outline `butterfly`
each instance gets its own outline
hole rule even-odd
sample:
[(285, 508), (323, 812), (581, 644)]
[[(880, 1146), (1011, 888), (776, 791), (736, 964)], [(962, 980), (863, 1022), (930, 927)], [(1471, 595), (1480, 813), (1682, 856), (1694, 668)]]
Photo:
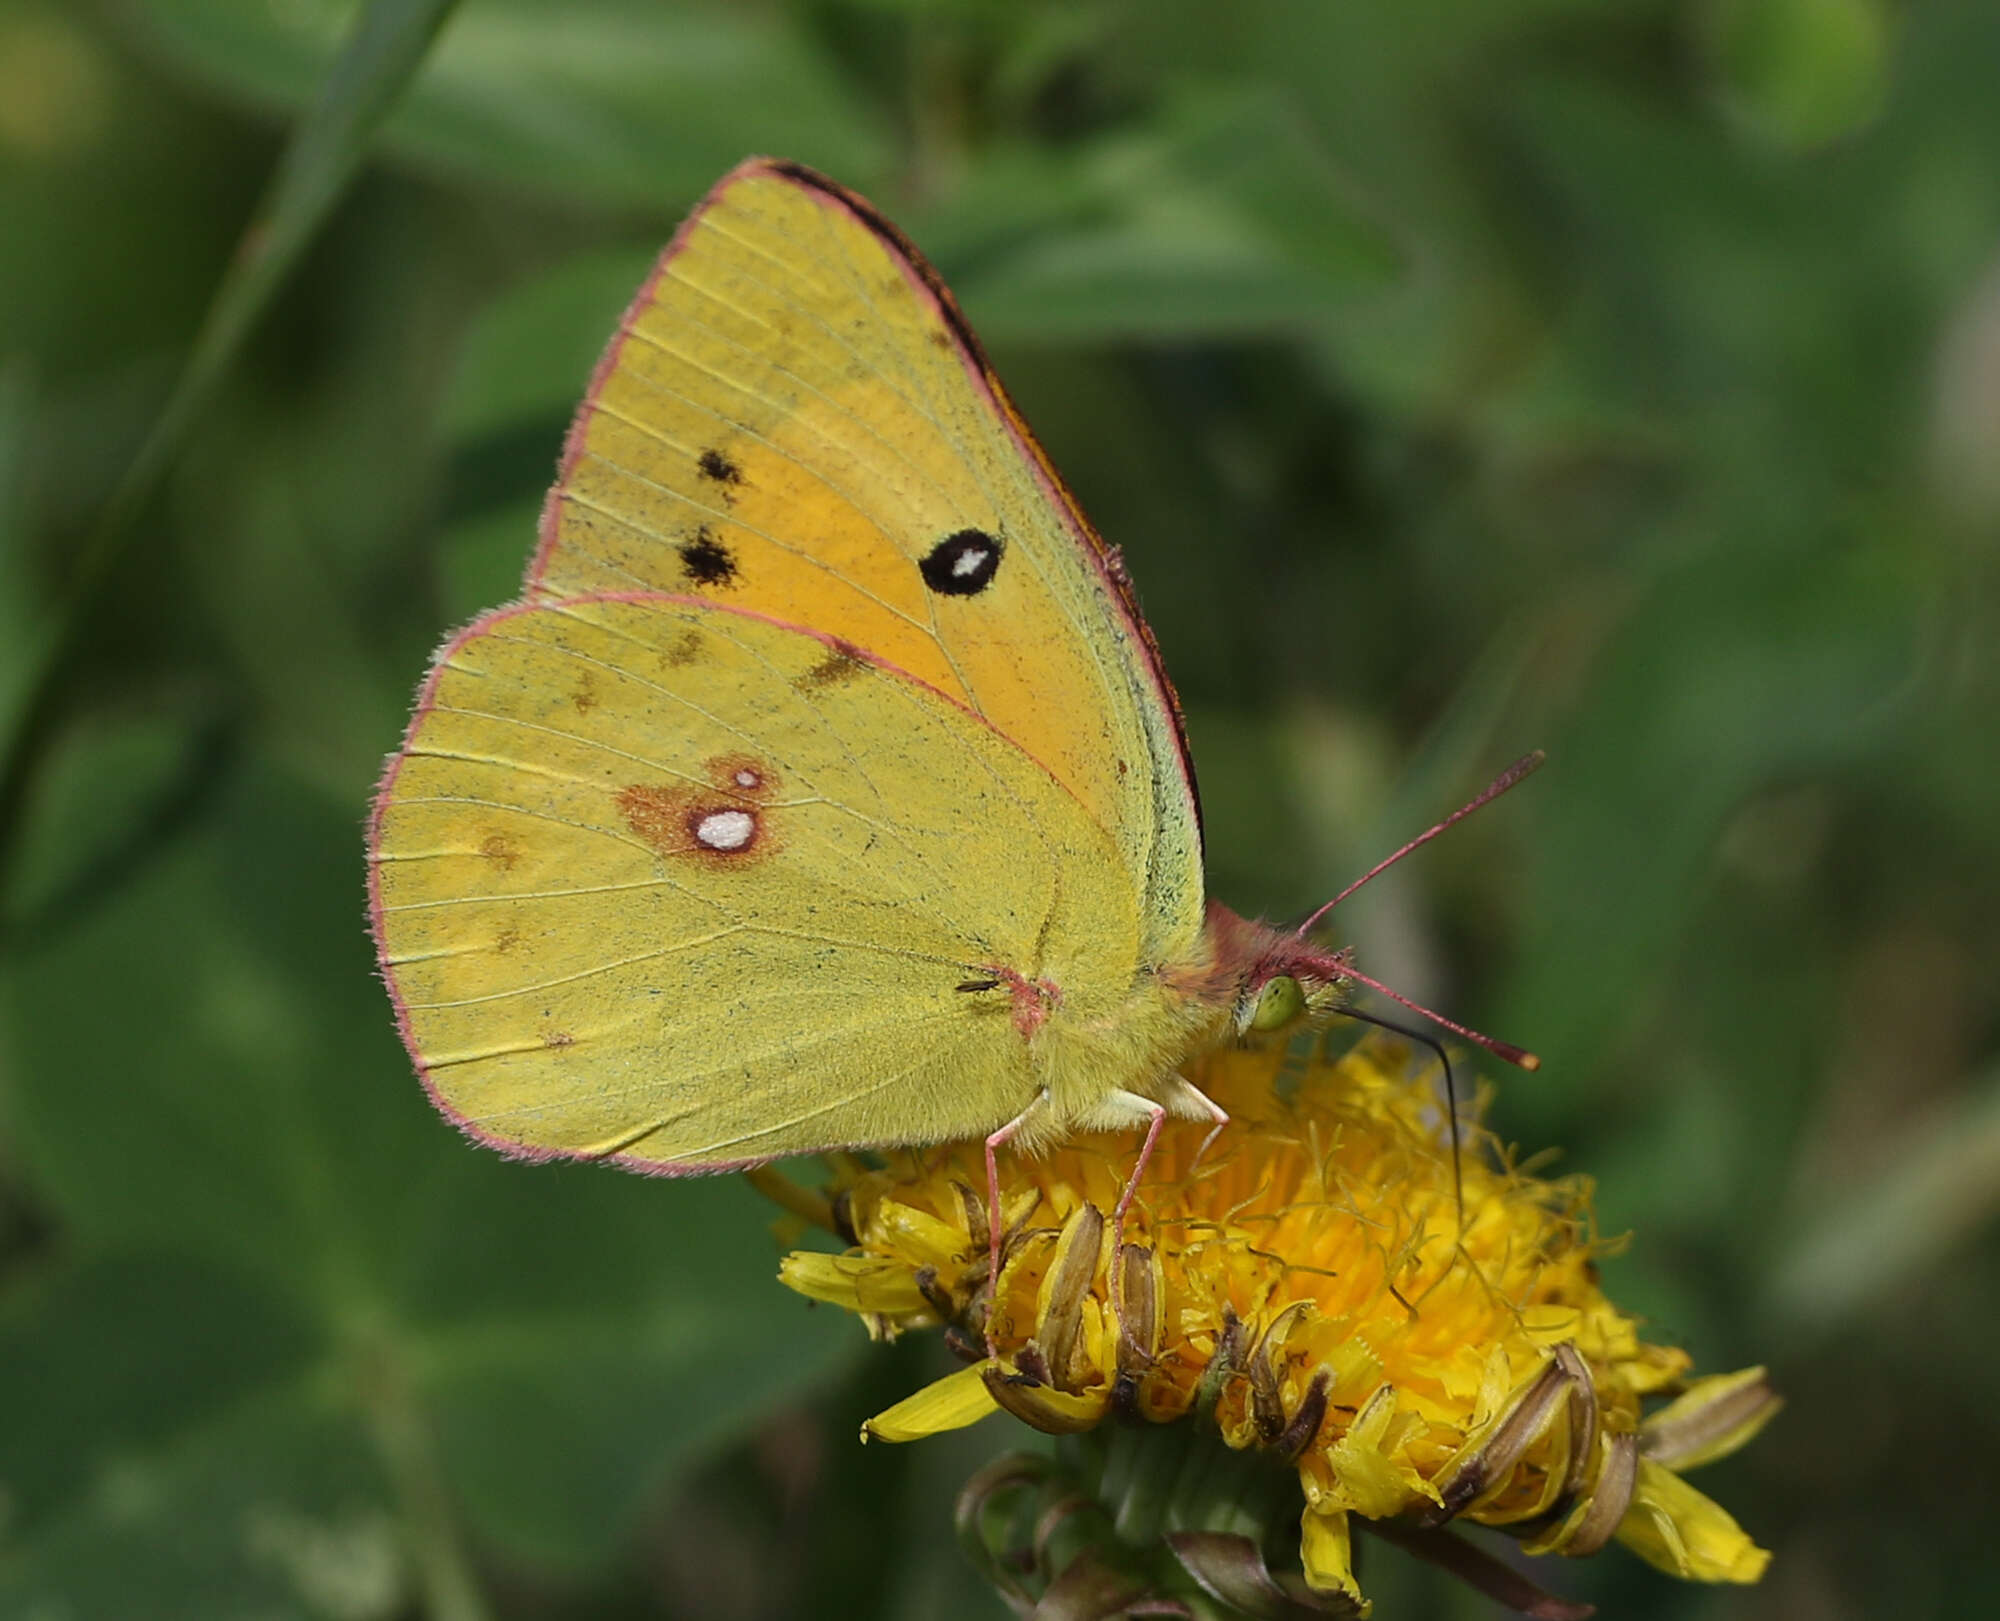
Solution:
[(370, 830), (372, 930), (405, 1042), (435, 1103), (468, 1134), (518, 1157), (596, 1159), (655, 1174), (718, 1172), (830, 1149), (985, 1138), (997, 1266), (997, 1148), (1143, 1126), (1142, 1167), (1164, 1117), (1227, 1118), (1178, 1073), (1190, 1055), (1231, 1038), (1277, 1035), (1337, 1011), (1359, 976), (1347, 954), (1242, 917), (1204, 895), (1200, 807), (1179, 707), (1121, 558), (1091, 527), (1004, 390), (951, 294), (915, 247), (866, 201), (797, 163), (754, 159), (719, 181), (668, 245), (613, 336), (571, 428), (520, 601), (477, 620), (441, 648), (378, 792)]

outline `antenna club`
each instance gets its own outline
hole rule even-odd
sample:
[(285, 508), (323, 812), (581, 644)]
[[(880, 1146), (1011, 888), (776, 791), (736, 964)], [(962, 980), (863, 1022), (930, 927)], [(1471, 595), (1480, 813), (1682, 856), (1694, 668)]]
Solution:
[(1472, 1029), (1442, 1015), (1354, 968), (1350, 965), (1345, 968), (1345, 976), (1352, 981), (1365, 985), (1425, 1018), (1437, 1026), (1450, 1031), (1507, 1061), (1529, 1070), (1539, 1067), (1540, 1059), (1527, 1050)]

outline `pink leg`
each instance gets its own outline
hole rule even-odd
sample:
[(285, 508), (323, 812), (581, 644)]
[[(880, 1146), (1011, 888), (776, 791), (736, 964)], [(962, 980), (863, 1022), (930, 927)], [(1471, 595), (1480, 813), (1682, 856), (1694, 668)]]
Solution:
[(989, 1260), (989, 1287), (997, 1301), (997, 1283), (1000, 1266), (1002, 1223), (997, 1169), (996, 1150), (1010, 1142), (1031, 1117), (1046, 1102), (1046, 1093), (1039, 1094), (1022, 1112), (985, 1138), (984, 1149), (988, 1188)]
[(1114, 1318), (1122, 1324), (1123, 1301), (1122, 1297), (1123, 1241), (1124, 1223), (1140, 1181), (1153, 1153), (1166, 1113), (1164, 1106), (1146, 1099), (1150, 1118), (1135, 1166), (1121, 1193), (1113, 1214), (1111, 1258), (1109, 1276), (1109, 1302)]

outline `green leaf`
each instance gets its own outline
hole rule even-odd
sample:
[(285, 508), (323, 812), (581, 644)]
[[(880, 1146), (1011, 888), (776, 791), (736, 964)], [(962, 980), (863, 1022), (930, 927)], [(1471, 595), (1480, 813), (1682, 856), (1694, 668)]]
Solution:
[[(210, 1621), (217, 1615), (255, 1615), (277, 1621), (323, 1621), (335, 1615), (382, 1621), (406, 1612), (417, 1584), (381, 1477), (357, 1428), (302, 1403), (255, 1414), (155, 1452), (129, 1454), (106, 1468), (70, 1512), (14, 1544), (0, 1581), (0, 1604), (10, 1615), (144, 1616), (162, 1621)], [(479, 1612), (462, 1610), (449, 1621), (474, 1621)]]
[(500, 296), (479, 313), (467, 329), (441, 413), (441, 429), (453, 455), (446, 520), (438, 548), (445, 619), (456, 623), (515, 598), (535, 545), (544, 492), (553, 480), (566, 428), (586, 389), (592, 370), (658, 255), (657, 249), (586, 252)]
[(71, 729), (53, 747), (35, 783), (20, 832), (21, 845), (5, 907), (6, 931), (36, 934), (65, 924), (76, 906), (88, 904), (173, 833), (176, 821), (197, 804), (219, 759), (224, 732), (214, 705), (192, 694), (179, 694), (139, 712), (98, 715)]
[(90, 1259), (45, 1278), (25, 1280), (10, 1293), (0, 1314), (0, 1473), (8, 1483), (11, 1534), (33, 1533), (97, 1491), (132, 1460), (167, 1448), (213, 1421), (248, 1391), (300, 1377), (317, 1348), (313, 1325), (279, 1296), (216, 1268), (169, 1254), (132, 1252)]
[(1933, 1117), (1911, 1128), (1878, 1175), (1825, 1190), (1816, 1219), (1786, 1246), (1769, 1276), (1765, 1296), (1772, 1325), (1797, 1337), (1817, 1342), (1894, 1301), (1916, 1279), (1938, 1275), (1951, 1252), (1991, 1221), (2000, 1203), (2000, 1075), (1990, 1071), (1963, 1095), (1939, 1105)]
[[(394, 1038), (360, 924), (361, 860), (355, 807), (338, 807), (264, 771), (226, 785), (206, 826), (82, 924), (12, 962), (3, 987), (13, 1041), (19, 1128), (34, 1170), (74, 1231), (95, 1243), (162, 1243), (235, 1261), (323, 1302), (384, 1270), (407, 1243), (402, 1217), (441, 1145)], [(103, 755), (104, 792), (115, 787), (118, 759)]]
[(27, 487), (31, 428), (36, 401), (31, 366), (23, 356), (0, 363), (0, 722), (14, 714), (26, 691), (34, 668), (29, 653), (35, 644), (34, 622), (39, 603), (29, 559), (29, 536)]
[(293, 134), (243, 240), (243, 248), (220, 283), (177, 384), (140, 454), (117, 489), (79, 569), (79, 596), (110, 568), (137, 512), (272, 299), (358, 169), (380, 122), (419, 67), (456, 0), (373, 0), (313, 81), (311, 106)]
[(11, 858), (18, 823), (40, 753), (68, 696), (65, 677), (90, 624), (90, 611), (138, 533), (138, 519), (256, 325), (359, 167), (378, 122), (416, 71), (455, 0), (372, 0), (317, 87), (313, 104), (293, 134), (230, 268), (219, 284), (172, 392), (72, 564), (62, 601), (43, 621), (24, 655), (27, 673), (15, 704), (0, 714), (0, 862)]
[[(391, 1514), (390, 1488), (352, 1417), (312, 1395), (312, 1369), (325, 1349), (314, 1326), (268, 1289), (184, 1257), (136, 1251), (86, 1260), (12, 1294), (0, 1324), (0, 1461), (13, 1501), (7, 1562), (0, 1569), (0, 1606), (8, 1614), (137, 1615), (196, 1618), (248, 1612), (306, 1620), (332, 1613), (386, 1616), (411, 1585)], [(333, 1608), (326, 1601), (342, 1594), (377, 1602)]]
[(1239, 91), (1178, 98), (1155, 129), (1102, 139), (1083, 161), (1058, 165), (1014, 155), (976, 170), (935, 223), (917, 222), (919, 240), (931, 244), (984, 335), (1001, 340), (1206, 339), (1283, 331), (1320, 322), (1345, 303), (1392, 283), (1400, 257), (1388, 233), (1351, 198), (1327, 156), (1282, 98)]
[[(602, 1311), (588, 1316), (501, 1307), (492, 1318), (437, 1332), (420, 1343), (443, 1458), (468, 1513), (486, 1540), (544, 1568), (586, 1568), (609, 1560), (637, 1505), (656, 1499), (678, 1471), (702, 1460), (771, 1408), (774, 1393), (795, 1391), (828, 1368), (844, 1331), (851, 1335), (845, 1350), (860, 1350), (859, 1332), (822, 1314), (746, 1309), (746, 1287), (775, 1290), (771, 1267), (764, 1265), (740, 1278), (717, 1279), (712, 1300), (682, 1285), (679, 1302), (621, 1315)], [(760, 1237), (763, 1225), (750, 1198), (711, 1197), (702, 1189), (683, 1202), (676, 1220), (699, 1220), (707, 1228), (731, 1221)]]
[[(440, 588), (447, 620), (461, 624), (486, 611), (512, 601), (520, 595), (524, 573), (536, 545), (542, 500), (539, 495), (502, 503), (451, 525), (439, 539)], [(553, 478), (553, 459), (546, 477)]]
[[(1839, 554), (1814, 550), (1810, 569), (1801, 564), (1803, 537), (1729, 531), (1663, 576), (1619, 626), (1574, 719), (1551, 747), (1552, 767), (1533, 791), (1547, 805), (1527, 910), (1536, 920), (1533, 942), (1502, 1001), (1507, 1029), (1530, 1032), (1551, 1076), (1586, 1077), (1615, 1037), (1648, 1009), (1698, 904), (1724, 822), (1752, 793), (1795, 775), (1863, 757), (1903, 722), (1921, 623), (1912, 570), (1891, 545), (1862, 542)], [(1517, 1091), (1516, 1109), (1550, 1095), (1545, 1082)]]
[(1710, 0), (1704, 16), (1703, 40), (1711, 66), (1733, 110), (1761, 134), (1783, 146), (1805, 149), (1848, 135), (1878, 113), (1887, 97), (1892, 51), (1892, 18), (1881, 0)]
[[(886, 144), (871, 114), (855, 101), (807, 32), (789, 24), (782, 10), (659, 4), (656, 0), (576, 0), (556, 8), (529, 0), (484, 0), (454, 21), (423, 78), (383, 131), (389, 149), (424, 164), (543, 190), (564, 198), (669, 209), (694, 196), (740, 159), (757, 151), (798, 158), (847, 176), (876, 177), (886, 161)], [(133, 11), (148, 40), (195, 73), (237, 93), (286, 109), (301, 104), (327, 63), (354, 8), (353, 0), (315, 0), (279, 7), (256, 0), (145, 0)]]
[(482, 309), (468, 329), (441, 415), (441, 429), (454, 445), (473, 444), (483, 438), (551, 420), (566, 423), (587, 389), (592, 371), (658, 256), (659, 248), (598, 250), (568, 259), (552, 271), (509, 290)]
[(651, 1181), (591, 1167), (522, 1167), (469, 1145), (429, 1108), (397, 1040), (361, 927), (361, 855), (354, 815), (260, 766), (222, 785), (210, 822), (89, 919), (10, 966), (4, 996), (23, 1163), (78, 1246), (105, 1259), (17, 1301), (0, 1349), (0, 1471), (36, 1512), (27, 1570), (90, 1594), (111, 1576), (88, 1570), (80, 1549), (106, 1537), (138, 1571), (215, 1594), (267, 1591), (273, 1537), (244, 1531), (262, 1502), (287, 1526), (355, 1526), (385, 1499), (357, 1482), (379, 1471), (397, 1516), (421, 1523), (433, 1477), (481, 1535), (528, 1564), (584, 1570), (607, 1561), (662, 1483), (861, 1344), (847, 1321), (811, 1311), (776, 1285), (769, 1209), (736, 1180)]

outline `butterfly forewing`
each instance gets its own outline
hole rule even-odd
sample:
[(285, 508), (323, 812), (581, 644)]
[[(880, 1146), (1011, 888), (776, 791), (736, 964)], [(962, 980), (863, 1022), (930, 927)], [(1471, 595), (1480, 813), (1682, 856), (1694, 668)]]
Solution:
[(1120, 576), (1021, 426), (934, 272), (866, 204), (806, 171), (754, 162), (720, 184), (668, 249), (609, 350), (573, 431), (529, 586), (537, 599), (637, 588), (684, 593), (769, 614), (856, 645), (966, 705), (1047, 768), (1106, 830), (1142, 911), (1140, 956), (1151, 962), (1183, 952), (1202, 923), (1198, 824), (1173, 697)]

